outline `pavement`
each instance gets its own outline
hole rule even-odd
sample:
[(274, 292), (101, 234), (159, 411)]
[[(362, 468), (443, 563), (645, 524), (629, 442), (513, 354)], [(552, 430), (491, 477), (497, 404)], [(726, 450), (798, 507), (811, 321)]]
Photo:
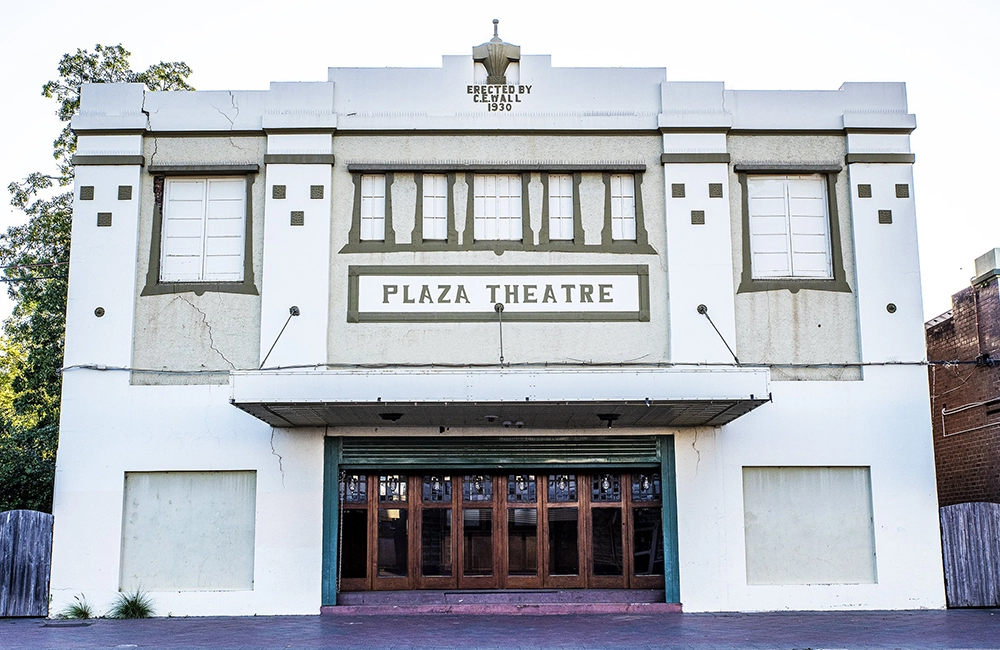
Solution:
[(931, 611), (732, 613), (603, 614), (552, 616), (516, 616), (433, 614), (406, 616), (311, 616), (160, 618), (140, 620), (61, 621), (38, 619), (0, 619), (0, 650), (79, 650), (132, 648), (158, 650), (203, 649), (250, 650), (334, 648), (338, 649), (383, 650), (414, 648), (440, 650), (499, 649), (593, 649), (636, 650), (674, 648), (701, 650), (760, 649), (814, 650), (827, 649), (1000, 649), (1000, 608)]

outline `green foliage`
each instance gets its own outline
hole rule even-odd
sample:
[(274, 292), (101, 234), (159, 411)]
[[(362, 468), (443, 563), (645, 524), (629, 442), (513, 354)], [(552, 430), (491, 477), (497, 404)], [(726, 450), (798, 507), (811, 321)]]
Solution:
[(64, 55), (58, 65), (59, 78), (43, 85), (42, 94), (59, 102), (58, 117), (67, 124), (53, 144), (58, 170), (57, 174), (31, 173), (23, 181), (10, 183), (11, 204), (25, 214), (27, 221), (0, 234), (0, 266), (14, 307), (0, 338), (0, 511), (21, 508), (50, 511), (58, 430), (65, 323), (73, 197), (71, 192), (53, 193), (53, 188), (69, 186), (73, 180), (72, 154), (76, 151), (76, 138), (68, 123), (79, 110), (82, 83), (140, 83), (150, 90), (194, 90), (186, 81), (192, 70), (183, 62), (160, 62), (139, 73), (131, 70), (129, 62), (130, 53), (120, 45), (108, 46), (96, 45), (93, 52), (78, 49), (76, 53)]
[(94, 616), (92, 608), (84, 596), (81, 594), (74, 597), (74, 601), (58, 614), (58, 617), (64, 619), (89, 619)]
[(162, 91), (177, 90), (194, 90), (186, 81), (192, 70), (184, 62), (162, 62), (152, 65), (143, 72), (132, 71), (129, 62), (131, 53), (121, 45), (107, 46), (96, 44), (93, 52), (79, 49), (73, 54), (64, 55), (58, 65), (59, 79), (47, 82), (42, 89), (43, 96), (56, 99), (59, 103), (57, 114), (60, 120), (67, 123), (58, 137), (53, 143), (53, 154), (60, 166), (60, 183), (66, 186), (72, 179), (71, 157), (76, 150), (76, 138), (68, 123), (78, 111), (80, 106), (81, 86), (86, 83), (142, 83), (150, 90)]
[(125, 619), (150, 618), (154, 613), (152, 601), (149, 595), (139, 589), (130, 592), (125, 592), (119, 593), (117, 598), (108, 613), (108, 618)]

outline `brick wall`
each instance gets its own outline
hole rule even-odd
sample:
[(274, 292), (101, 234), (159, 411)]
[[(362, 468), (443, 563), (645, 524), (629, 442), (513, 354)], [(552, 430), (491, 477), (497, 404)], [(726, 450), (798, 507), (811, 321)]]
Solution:
[[(952, 316), (926, 327), (928, 359), (934, 361), (980, 362), (949, 365), (930, 365), (929, 377), (939, 502), (941, 506), (974, 501), (1000, 502), (1000, 291), (996, 277), (982, 286), (966, 288), (952, 297)], [(942, 417), (942, 409), (957, 410)]]

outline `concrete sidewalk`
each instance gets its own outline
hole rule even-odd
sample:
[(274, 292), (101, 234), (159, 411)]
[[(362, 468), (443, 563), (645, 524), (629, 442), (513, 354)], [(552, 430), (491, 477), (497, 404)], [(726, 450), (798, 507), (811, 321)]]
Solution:
[(655, 648), (727, 649), (744, 648), (818, 649), (823, 648), (1000, 649), (1000, 609), (941, 611), (705, 614), (521, 616), (516, 617), (439, 615), (403, 616), (329, 616), (166, 618), (139, 620), (48, 621), (40, 619), (0, 619), (0, 646), (3, 650), (128, 648), (151, 649), (274, 649), (321, 648), (390, 650), (394, 648), (459, 649), (608, 649), (641, 650)]

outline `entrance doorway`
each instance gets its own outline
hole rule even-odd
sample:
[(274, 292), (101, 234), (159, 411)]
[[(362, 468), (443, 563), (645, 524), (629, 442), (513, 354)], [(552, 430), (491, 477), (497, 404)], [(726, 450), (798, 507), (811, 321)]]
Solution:
[(664, 587), (664, 552), (662, 514), (662, 482), (658, 469), (633, 469), (594, 472), (519, 470), (501, 474), (466, 471), (425, 471), (418, 474), (390, 471), (373, 473), (345, 472), (339, 486), (341, 534), (339, 568), (341, 591), (437, 589), (529, 589), (550, 588), (651, 589)]

